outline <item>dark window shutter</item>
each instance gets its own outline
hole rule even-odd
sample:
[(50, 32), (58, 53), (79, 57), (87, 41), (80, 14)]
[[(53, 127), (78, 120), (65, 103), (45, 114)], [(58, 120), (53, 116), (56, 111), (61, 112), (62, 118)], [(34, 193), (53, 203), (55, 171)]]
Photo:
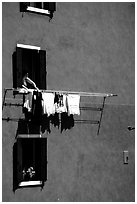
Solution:
[(49, 5), (49, 11), (53, 11), (52, 12), (56, 11), (56, 3), (54, 2), (50, 2)]
[(20, 12), (26, 12), (27, 7), (30, 6), (30, 2), (20, 2)]
[(22, 147), (21, 140), (23, 139), (17, 139), (17, 181), (18, 185), (23, 179), (22, 168)]
[(49, 10), (49, 2), (44, 2), (43, 5), (44, 8), (42, 9)]
[(26, 72), (28, 73), (29, 77), (33, 80), (35, 79), (32, 79), (32, 74), (33, 70), (32, 63), (33, 65), (32, 61), (34, 60), (33, 53), (31, 49), (22, 48), (22, 78)]
[(44, 2), (44, 9), (46, 10), (53, 11), (53, 13), (56, 9), (56, 3), (54, 2)]
[(47, 138), (41, 138), (41, 179), (42, 181), (46, 181), (47, 179)]
[(12, 56), (12, 69), (13, 83), (13, 88), (17, 88), (17, 62), (16, 64), (17, 60), (16, 52), (14, 52)]
[(13, 192), (16, 192), (14, 191), (18, 188), (17, 173), (17, 142), (15, 142), (13, 146)]
[(42, 6), (42, 2), (36, 2), (35, 5), (36, 8), (40, 8), (41, 10)]
[(32, 71), (32, 73), (30, 77), (36, 84), (37, 87), (40, 88), (40, 70), (39, 65), (40, 67), (39, 59), (40, 61), (39, 57), (39, 53), (38, 50), (33, 50), (31, 53), (32, 63), (31, 61), (32, 65), (31, 63)]
[(18, 48), (17, 46), (16, 50), (17, 62), (16, 61), (17, 65), (16, 63), (17, 68), (16, 66), (17, 74), (16, 72), (17, 76), (16, 74), (17, 78), (17, 87), (22, 87), (22, 74), (23, 76), (22, 69), (22, 57), (23, 51), (22, 53), (22, 48)]
[(47, 88), (46, 83), (47, 83), (46, 80), (46, 51), (44, 50), (40, 50), (39, 53), (39, 84), (40, 82), (39, 87), (41, 89), (46, 89)]

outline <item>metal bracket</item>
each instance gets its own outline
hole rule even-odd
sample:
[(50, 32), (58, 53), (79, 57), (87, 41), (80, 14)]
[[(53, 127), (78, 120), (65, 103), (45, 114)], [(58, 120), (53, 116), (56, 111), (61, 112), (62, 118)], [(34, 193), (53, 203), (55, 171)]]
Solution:
[(98, 127), (97, 135), (99, 135), (100, 128), (101, 126), (101, 122), (103, 114), (103, 113), (105, 102), (106, 97), (104, 97), (102, 106), (101, 111), (101, 113)]

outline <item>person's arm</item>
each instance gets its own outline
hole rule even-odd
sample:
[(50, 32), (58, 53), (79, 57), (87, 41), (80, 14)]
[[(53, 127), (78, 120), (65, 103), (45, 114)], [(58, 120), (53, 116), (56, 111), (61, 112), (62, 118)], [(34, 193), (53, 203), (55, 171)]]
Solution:
[(24, 85), (21, 86), (26, 90), (29, 91), (27, 87)]
[(37, 90), (38, 92), (39, 90), (34, 82), (28, 77), (26, 77), (26, 79), (28, 82), (29, 83), (33, 85)]
[(27, 82), (31, 84), (35, 87), (36, 87), (36, 84), (28, 77), (26, 77)]

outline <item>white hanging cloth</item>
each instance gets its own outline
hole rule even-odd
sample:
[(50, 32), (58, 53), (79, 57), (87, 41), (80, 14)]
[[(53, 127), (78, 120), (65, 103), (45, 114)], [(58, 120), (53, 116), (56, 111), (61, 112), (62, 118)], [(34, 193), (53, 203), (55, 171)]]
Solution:
[(54, 98), (54, 94), (52, 93), (42, 93), (42, 100), (43, 98), (42, 104), (43, 110), (43, 114), (47, 114), (48, 116), (54, 114), (55, 112)]
[(67, 97), (68, 112), (68, 114), (73, 114), (74, 115), (75, 114), (80, 115), (80, 110), (79, 106), (80, 102), (80, 95), (72, 94), (68, 94)]

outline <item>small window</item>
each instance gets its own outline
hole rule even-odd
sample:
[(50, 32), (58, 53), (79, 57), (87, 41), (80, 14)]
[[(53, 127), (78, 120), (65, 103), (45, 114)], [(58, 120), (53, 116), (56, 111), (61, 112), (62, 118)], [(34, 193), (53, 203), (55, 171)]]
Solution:
[(14, 144), (13, 149), (13, 191), (21, 187), (35, 186), (39, 186), (43, 187), (45, 182), (47, 181), (47, 138), (18, 138), (16, 143)]
[(56, 11), (56, 3), (54, 2), (21, 2), (20, 5), (20, 12), (31, 12), (35, 13), (44, 14), (50, 17), (51, 19), (53, 16), (54, 11)]
[(22, 86), (22, 80), (24, 76), (25, 73), (28, 73), (29, 78), (31, 78), (36, 84), (39, 89), (46, 89), (46, 52), (45, 50), (41, 50), (40, 47), (32, 46), (31, 45), (17, 44), (16, 50), (13, 54), (13, 88), (21, 88)]

